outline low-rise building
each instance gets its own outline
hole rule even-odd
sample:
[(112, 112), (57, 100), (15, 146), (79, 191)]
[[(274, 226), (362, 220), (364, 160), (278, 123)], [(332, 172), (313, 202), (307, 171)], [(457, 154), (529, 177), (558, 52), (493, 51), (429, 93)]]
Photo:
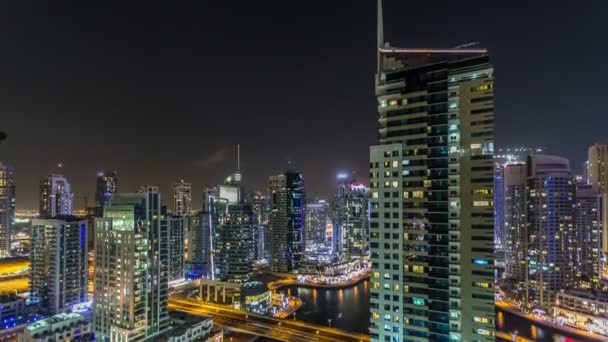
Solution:
[(557, 293), (556, 301), (553, 309), (553, 314), (559, 323), (594, 332), (595, 333), (608, 336), (608, 292), (573, 290), (562, 290)]
[(28, 325), (23, 332), (18, 335), (18, 342), (52, 342), (73, 341), (93, 341), (94, 337), (91, 323), (86, 321), (82, 315), (75, 313), (60, 313), (49, 318), (40, 320)]
[(25, 306), (25, 299), (14, 294), (7, 294), (5, 295), (0, 295), (0, 330), (9, 329), (21, 324), (22, 319), (21, 319), (24, 314)]
[(201, 279), (200, 284), (200, 291), (199, 289), (200, 298), (205, 302), (210, 302), (220, 304), (229, 304), (236, 308), (240, 308), (241, 288), (241, 284), (236, 283), (216, 281), (208, 279)]
[(173, 342), (192, 342), (196, 341), (215, 342), (219, 342), (223, 341), (223, 331), (220, 329), (214, 329), (212, 317), (200, 316), (195, 316), (179, 312), (171, 313), (171, 328), (169, 330), (158, 337), (160, 341)]

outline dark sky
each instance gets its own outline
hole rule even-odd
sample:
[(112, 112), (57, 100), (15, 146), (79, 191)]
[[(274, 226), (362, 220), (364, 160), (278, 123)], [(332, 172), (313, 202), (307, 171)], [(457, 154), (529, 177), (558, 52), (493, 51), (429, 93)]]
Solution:
[[(334, 191), (334, 176), (338, 170), (354, 170), (367, 182), (368, 146), (376, 142), (376, 117), (373, 81), (375, 61), (375, 0), (235, 1), (210, 1), (127, 4), (105, 2), (5, 1), (0, 4), (0, 128), (9, 132), (9, 140), (0, 146), (0, 160), (14, 166), (19, 208), (37, 208), (39, 177), (56, 170), (57, 161), (65, 164), (62, 172), (72, 180), (78, 208), (86, 194), (92, 203), (96, 170), (118, 169), (121, 191), (132, 191), (140, 184), (156, 184), (166, 193), (172, 180), (182, 177), (194, 183), (195, 206), (199, 205), (202, 185), (218, 183), (235, 168), (236, 143), (241, 143), (242, 169), (247, 187), (265, 189), (268, 176), (286, 170), (289, 161), (303, 171), (308, 193), (327, 196)], [(496, 133), (498, 145), (545, 145), (553, 153), (566, 155), (577, 167), (585, 158), (587, 145), (608, 137), (606, 43), (608, 10), (602, 1), (553, 1), (549, 7), (542, 1), (416, 1), (385, 0), (385, 37), (395, 45), (411, 47), (449, 47), (476, 40), (491, 51), (496, 77)]]

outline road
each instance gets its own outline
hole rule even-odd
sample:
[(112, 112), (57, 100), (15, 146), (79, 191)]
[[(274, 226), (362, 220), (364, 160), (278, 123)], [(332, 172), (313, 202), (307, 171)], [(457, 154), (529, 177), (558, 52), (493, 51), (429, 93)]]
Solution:
[(14, 259), (12, 260), (6, 260), (0, 261), (0, 277), (5, 277), (12, 276), (20, 274), (23, 274), (23, 272), (27, 272), (30, 264), (29, 260), (25, 259)]
[(169, 309), (182, 311), (197, 315), (213, 316), (214, 323), (231, 329), (237, 331), (241, 331), (282, 341), (293, 342), (306, 342), (310, 341), (331, 342), (335, 341), (356, 342), (365, 342), (369, 341), (369, 335), (357, 334), (323, 326), (295, 320), (281, 320), (253, 314), (238, 310), (208, 303), (202, 303), (194, 300), (186, 299), (171, 298), (169, 301)]

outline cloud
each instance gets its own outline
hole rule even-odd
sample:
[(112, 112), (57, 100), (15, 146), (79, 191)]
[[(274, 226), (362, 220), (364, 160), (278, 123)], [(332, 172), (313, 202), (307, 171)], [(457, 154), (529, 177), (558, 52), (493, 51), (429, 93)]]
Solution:
[(228, 147), (224, 147), (217, 150), (210, 155), (204, 158), (195, 161), (195, 165), (202, 167), (209, 167), (224, 163), (232, 153), (232, 148)]

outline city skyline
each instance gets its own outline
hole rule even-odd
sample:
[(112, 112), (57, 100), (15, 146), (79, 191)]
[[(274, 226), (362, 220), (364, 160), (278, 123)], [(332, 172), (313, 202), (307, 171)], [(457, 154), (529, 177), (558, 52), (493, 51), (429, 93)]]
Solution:
[[(367, 147), (375, 142), (375, 106), (372, 91), (375, 60), (374, 3), (337, 1), (329, 4), (314, 0), (292, 10), (289, 4), (200, 4), (187, 13), (180, 9), (150, 7), (145, 15), (131, 21), (137, 8), (121, 7), (111, 26), (104, 24), (111, 8), (46, 8), (55, 15), (37, 18), (28, 26), (15, 18), (32, 18), (33, 11), (14, 4), (3, 4), (4, 22), (10, 27), (6, 55), (1, 57), (3, 72), (3, 128), (10, 136), (0, 147), (3, 163), (13, 166), (20, 208), (37, 208), (37, 181), (50, 172), (61, 172), (72, 181), (76, 209), (83, 207), (83, 196), (93, 199), (95, 173), (108, 169), (119, 171), (122, 189), (134, 191), (139, 184), (156, 184), (167, 194), (173, 180), (183, 178), (193, 183), (193, 206), (198, 209), (203, 186), (216, 183), (234, 169), (232, 146), (242, 144), (242, 169), (250, 188), (264, 190), (267, 177), (288, 168), (288, 160), (304, 173), (310, 192), (329, 198), (333, 192), (336, 172), (354, 169), (363, 179), (367, 172)], [(490, 50), (500, 84), (497, 102), (496, 145), (540, 145), (571, 160), (574, 172), (580, 169), (587, 147), (603, 139), (601, 128), (607, 123), (597, 85), (607, 71), (598, 66), (604, 49), (593, 42), (601, 41), (600, 18), (606, 13), (601, 8), (530, 5), (525, 12), (504, 4), (472, 3), (466, 6), (447, 3), (443, 13), (433, 11), (430, 4), (408, 4), (387, 0), (386, 4), (387, 40), (397, 46), (450, 47), (477, 40)], [(477, 21), (459, 20), (481, 15), (493, 24), (480, 28)], [(298, 130), (286, 133), (272, 128), (291, 123)], [(236, 80), (245, 91), (235, 94), (226, 91)], [(572, 91), (575, 84), (589, 84), (587, 91)], [(583, 123), (585, 129), (570, 131), (571, 125)], [(402, 15), (415, 9), (416, 15), (403, 20)], [(551, 19), (538, 26), (539, 14)], [(457, 22), (459, 29), (444, 33)], [(584, 110), (576, 107), (574, 103), (586, 103)], [(61, 161), (65, 165), (61, 171), (54, 167)], [(542, 137), (538, 130), (552, 132)], [(145, 177), (136, 176), (146, 169)], [(512, 38), (526, 36), (526, 41)], [(308, 19), (315, 16), (314, 26)]]

